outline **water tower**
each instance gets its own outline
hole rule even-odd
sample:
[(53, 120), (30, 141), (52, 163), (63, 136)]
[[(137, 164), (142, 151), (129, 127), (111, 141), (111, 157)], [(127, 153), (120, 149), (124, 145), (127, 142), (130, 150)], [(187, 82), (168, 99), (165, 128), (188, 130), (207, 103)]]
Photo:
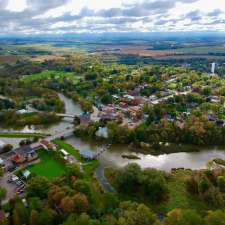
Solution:
[(215, 75), (215, 71), (216, 63), (214, 61), (211, 65), (211, 74), (214, 75)]

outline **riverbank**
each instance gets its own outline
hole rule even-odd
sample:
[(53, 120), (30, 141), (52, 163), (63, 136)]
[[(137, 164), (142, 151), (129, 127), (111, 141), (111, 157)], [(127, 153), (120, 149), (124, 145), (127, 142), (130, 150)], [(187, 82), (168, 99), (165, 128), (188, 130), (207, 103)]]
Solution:
[(9, 133), (0, 133), (0, 138), (44, 138), (48, 136), (50, 135), (39, 133), (18, 133), (20, 132), (16, 133), (17, 132), (13, 133), (7, 132)]

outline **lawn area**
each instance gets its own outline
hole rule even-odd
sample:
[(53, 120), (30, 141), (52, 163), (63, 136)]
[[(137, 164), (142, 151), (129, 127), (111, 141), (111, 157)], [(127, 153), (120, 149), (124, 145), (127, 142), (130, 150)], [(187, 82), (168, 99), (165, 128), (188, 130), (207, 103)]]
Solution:
[(54, 158), (53, 152), (48, 152), (44, 150), (40, 150), (38, 153), (41, 161), (40, 163), (33, 165), (29, 167), (28, 168), (29, 171), (37, 175), (46, 177), (51, 180), (52, 179), (55, 177), (63, 175), (65, 172), (65, 165), (64, 165), (55, 159)]
[(47, 136), (46, 134), (34, 133), (0, 133), (0, 137), (3, 138), (35, 138), (33, 137), (43, 138)]
[(54, 140), (53, 143), (57, 145), (59, 149), (63, 149), (67, 151), (70, 155), (74, 156), (78, 161), (82, 162), (86, 162), (84, 159), (83, 161), (80, 155), (79, 150), (76, 149), (71, 145), (67, 143), (62, 140), (56, 139), (58, 140)]
[(83, 164), (83, 168), (85, 173), (87, 176), (91, 176), (91, 175), (95, 168), (99, 165), (99, 161), (97, 160), (88, 160), (82, 159), (80, 155), (79, 150), (76, 149), (71, 145), (63, 141), (64, 140), (57, 140), (53, 141), (58, 147), (59, 149), (63, 149), (67, 151), (70, 155), (74, 156), (77, 160)]
[(73, 73), (69, 72), (57, 71), (50, 71), (46, 70), (48, 71), (43, 71), (43, 72), (30, 75), (25, 75), (20, 79), (27, 84), (32, 83), (30, 82), (37, 81), (52, 78), (56, 79), (62, 82), (63, 82), (63, 79), (66, 78), (71, 80), (71, 82), (76, 83), (78, 81), (79, 77), (80, 76), (77, 76)]
[(168, 201), (160, 203), (159, 205), (153, 207), (156, 211), (167, 212), (168, 212), (176, 208), (190, 209), (194, 209), (198, 211), (205, 210), (209, 210), (213, 208), (209, 206), (199, 199), (198, 198), (191, 195), (186, 191), (185, 181), (188, 176), (191, 175), (192, 171), (185, 171), (181, 170), (174, 173), (173, 173), (168, 183), (169, 193), (169, 197)]

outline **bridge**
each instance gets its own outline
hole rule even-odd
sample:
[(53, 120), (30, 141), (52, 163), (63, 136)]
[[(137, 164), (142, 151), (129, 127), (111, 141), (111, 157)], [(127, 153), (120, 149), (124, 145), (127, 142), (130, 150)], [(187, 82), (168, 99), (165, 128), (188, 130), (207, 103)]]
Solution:
[(99, 151), (94, 154), (94, 158), (98, 159), (100, 156), (102, 154), (108, 150), (110, 149), (108, 148), (112, 145), (110, 144), (105, 145), (107, 146), (102, 147)]
[(74, 129), (75, 128), (71, 128), (67, 129), (61, 132), (59, 132), (50, 136), (46, 138), (45, 139), (45, 140), (52, 141), (56, 139), (58, 139), (62, 137), (67, 138), (73, 135)]
[(65, 119), (65, 117), (69, 118), (73, 118), (73, 119), (78, 115), (67, 114), (59, 113), (55, 114), (59, 117), (64, 117)]

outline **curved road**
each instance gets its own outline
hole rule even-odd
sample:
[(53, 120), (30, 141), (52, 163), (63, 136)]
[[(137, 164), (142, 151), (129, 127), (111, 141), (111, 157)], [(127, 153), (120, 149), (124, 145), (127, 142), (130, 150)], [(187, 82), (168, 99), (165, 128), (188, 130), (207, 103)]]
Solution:
[(115, 192), (114, 188), (111, 185), (107, 180), (105, 177), (104, 172), (104, 167), (101, 165), (100, 165), (96, 168), (95, 172), (97, 180), (98, 180), (102, 187), (105, 192), (111, 192), (111, 193)]

